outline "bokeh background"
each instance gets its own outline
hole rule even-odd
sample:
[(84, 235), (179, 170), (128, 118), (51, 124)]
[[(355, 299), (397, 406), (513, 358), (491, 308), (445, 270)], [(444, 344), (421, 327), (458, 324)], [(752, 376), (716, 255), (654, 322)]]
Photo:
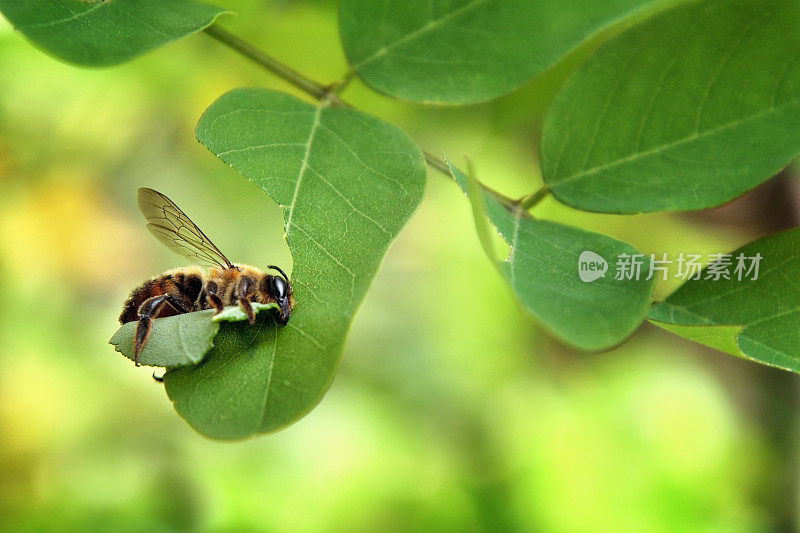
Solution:
[[(39, 52), (0, 18), (0, 530), (227, 531), (479, 530), (610, 531), (765, 531), (795, 527), (797, 494), (796, 378), (698, 346), (646, 324), (624, 345), (604, 353), (579, 353), (554, 340), (524, 313), (480, 249), (467, 201), (450, 180), (431, 170), (425, 203), (391, 249), (354, 323), (337, 377), (322, 403), (304, 419), (280, 433), (236, 443), (213, 442), (195, 433), (176, 413), (148, 368), (137, 368), (107, 345), (126, 294), (145, 278), (186, 263), (150, 237), (135, 204), (136, 187), (151, 186), (173, 197), (231, 258), (254, 264), (291, 264), (278, 208), (260, 191), (195, 142), (192, 129), (203, 110), (220, 94), (238, 86), (265, 86), (292, 92), (292, 88), (200, 33), (116, 68), (97, 70), (67, 66)], [(469, 153), (482, 180), (513, 197), (532, 192), (541, 184), (536, 159), (538, 122), (560, 74), (557, 69), (522, 91), (488, 104), (459, 108), (415, 106), (373, 94), (356, 80), (344, 93), (354, 104), (403, 128), (426, 149), (458, 161)], [(629, 240), (645, 253), (725, 252), (796, 221), (788, 193), (796, 181), (789, 173), (723, 210), (691, 215), (666, 214), (620, 217), (579, 213), (547, 199), (536, 214)], [(337, 35), (335, 1), (218, 1), (240, 14), (222, 19), (222, 25), (315, 79), (333, 83), (347, 70)], [(658, 284), (657, 297), (665, 297), (678, 283), (671, 281)]]

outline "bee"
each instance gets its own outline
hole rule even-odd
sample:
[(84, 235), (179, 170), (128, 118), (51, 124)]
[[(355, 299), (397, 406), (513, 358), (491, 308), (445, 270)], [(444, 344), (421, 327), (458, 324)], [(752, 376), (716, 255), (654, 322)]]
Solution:
[(279, 307), (276, 318), (284, 325), (288, 322), (294, 305), (292, 286), (283, 270), (273, 264), (266, 267), (279, 272), (279, 276), (266, 273), (253, 266), (231, 263), (196, 224), (168, 197), (150, 188), (139, 188), (138, 193), (138, 206), (147, 221), (147, 228), (162, 244), (188, 259), (211, 265), (209, 272), (195, 265), (167, 271), (147, 281), (132, 291), (119, 318), (121, 324), (137, 320), (134, 345), (134, 363), (139, 367), (139, 356), (149, 337), (154, 319), (208, 309), (215, 309), (218, 314), (227, 305), (239, 305), (246, 315), (251, 325), (255, 323), (255, 314), (251, 303), (276, 303)]

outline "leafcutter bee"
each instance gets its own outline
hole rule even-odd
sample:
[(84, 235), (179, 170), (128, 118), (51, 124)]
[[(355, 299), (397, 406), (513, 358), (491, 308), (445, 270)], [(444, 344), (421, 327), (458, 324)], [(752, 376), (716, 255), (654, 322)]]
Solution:
[(252, 266), (231, 263), (225, 256), (176, 204), (163, 194), (148, 188), (139, 188), (138, 193), (138, 206), (147, 221), (147, 228), (159, 241), (170, 249), (191, 260), (211, 265), (209, 272), (197, 266), (190, 266), (167, 271), (147, 281), (132, 291), (119, 318), (121, 324), (137, 320), (134, 344), (134, 361), (139, 367), (139, 356), (149, 337), (154, 319), (206, 309), (215, 309), (218, 314), (225, 306), (238, 304), (247, 316), (251, 325), (256, 321), (251, 302), (276, 303), (279, 307), (277, 318), (284, 325), (288, 322), (294, 304), (292, 287), (284, 271), (272, 264), (267, 267), (278, 272), (279, 276), (266, 273)]

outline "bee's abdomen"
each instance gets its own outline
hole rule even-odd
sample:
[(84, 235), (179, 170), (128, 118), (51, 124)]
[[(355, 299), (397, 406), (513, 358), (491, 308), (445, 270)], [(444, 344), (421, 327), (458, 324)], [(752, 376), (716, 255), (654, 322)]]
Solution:
[(180, 272), (172, 275), (172, 280), (175, 285), (183, 297), (184, 297), (194, 305), (203, 289), (204, 283), (202, 276), (196, 273), (186, 273)]
[[(188, 273), (179, 270), (166, 273), (156, 278), (147, 281), (133, 291), (125, 303), (119, 319), (121, 324), (139, 320), (138, 310), (142, 303), (149, 298), (164, 294), (171, 294), (186, 302), (186, 308), (193, 311), (204, 284), (202, 276), (197, 272), (192, 271)], [(164, 305), (155, 318), (179, 314), (169, 305)]]

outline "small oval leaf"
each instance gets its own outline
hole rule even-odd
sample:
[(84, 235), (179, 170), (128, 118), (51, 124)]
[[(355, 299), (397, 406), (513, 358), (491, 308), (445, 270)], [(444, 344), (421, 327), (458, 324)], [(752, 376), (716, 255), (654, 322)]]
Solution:
[(227, 13), (223, 9), (193, 0), (0, 0), (0, 11), (18, 30), (43, 49), (61, 59), (81, 65), (94, 66), (105, 66), (123, 62), (169, 42), (199, 31), (212, 24), (220, 14)]
[[(600, 234), (561, 224), (532, 218), (521, 210), (511, 211), (489, 192), (484, 192), (486, 212), (490, 220), (511, 247), (511, 255), (502, 265), (503, 273), (520, 301), (550, 330), (567, 343), (586, 350), (601, 350), (617, 345), (634, 332), (643, 321), (651, 302), (654, 280), (649, 278), (649, 259), (628, 244)], [(627, 255), (640, 257), (639, 276), (617, 279), (614, 270), (619, 258)], [(467, 177), (457, 168), (448, 162), (453, 176), (465, 193), (469, 190)]]

